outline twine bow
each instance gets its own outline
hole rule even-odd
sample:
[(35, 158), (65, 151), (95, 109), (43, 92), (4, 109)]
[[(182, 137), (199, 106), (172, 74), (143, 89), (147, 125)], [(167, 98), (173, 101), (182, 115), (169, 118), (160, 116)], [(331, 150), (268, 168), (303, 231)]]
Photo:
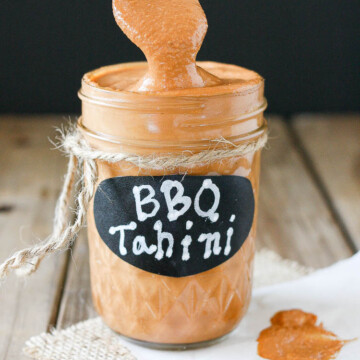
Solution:
[[(67, 133), (63, 133), (60, 146), (69, 157), (67, 171), (62, 189), (56, 205), (52, 233), (45, 241), (17, 252), (6, 260), (0, 267), (0, 279), (4, 279), (12, 270), (16, 270), (18, 275), (28, 275), (36, 271), (44, 257), (55, 252), (68, 249), (72, 244), (85, 223), (87, 211), (91, 200), (94, 195), (96, 182), (98, 177), (97, 160), (109, 163), (117, 163), (121, 161), (126, 161), (142, 169), (151, 169), (174, 170), (178, 168), (190, 168), (201, 164), (206, 165), (227, 158), (243, 156), (249, 153), (254, 152), (264, 147), (267, 141), (267, 132), (263, 134), (254, 141), (219, 149), (214, 148), (196, 153), (186, 152), (180, 154), (152, 155), (143, 156), (135, 154), (106, 152), (91, 148), (87, 142), (78, 130), (71, 128)], [(81, 186), (76, 198), (77, 207), (73, 221), (69, 223), (69, 210), (72, 192), (77, 175), (80, 174)], [(224, 143), (221, 138), (217, 143)]]

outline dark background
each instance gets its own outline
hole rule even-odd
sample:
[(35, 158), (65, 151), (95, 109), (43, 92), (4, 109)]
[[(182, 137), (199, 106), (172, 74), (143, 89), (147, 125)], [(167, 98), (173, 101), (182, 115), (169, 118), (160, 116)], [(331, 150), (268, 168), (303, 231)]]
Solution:
[[(257, 71), (266, 78), (266, 93), (270, 104), (269, 111), (289, 115), (294, 112), (315, 111), (360, 111), (360, 0), (201, 0), (209, 22), (209, 30), (198, 58), (238, 64)], [(0, 0), (0, 112), (51, 112), (72, 113), (80, 111), (80, 104), (76, 94), (83, 73), (103, 65), (144, 59), (142, 54), (122, 33), (112, 17), (111, 0), (90, 0), (86, 1), (72, 0)]]

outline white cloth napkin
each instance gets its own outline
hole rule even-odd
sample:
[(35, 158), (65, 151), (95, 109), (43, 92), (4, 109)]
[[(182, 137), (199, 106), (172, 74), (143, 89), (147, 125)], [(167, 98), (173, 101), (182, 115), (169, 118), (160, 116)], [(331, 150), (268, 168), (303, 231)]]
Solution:
[(359, 339), (346, 344), (337, 357), (338, 360), (360, 360), (360, 252), (351, 258), (340, 262), (328, 268), (317, 271), (300, 279), (280, 284), (261, 288), (254, 291), (252, 302), (248, 313), (239, 326), (227, 339), (216, 345), (203, 349), (179, 352), (159, 351), (142, 348), (124, 340), (125, 345), (138, 360), (226, 360), (258, 360), (263, 359), (257, 355), (257, 344), (256, 340), (260, 331), (269, 326), (269, 320), (276, 311), (297, 308), (316, 314), (326, 329), (333, 332), (343, 339)]

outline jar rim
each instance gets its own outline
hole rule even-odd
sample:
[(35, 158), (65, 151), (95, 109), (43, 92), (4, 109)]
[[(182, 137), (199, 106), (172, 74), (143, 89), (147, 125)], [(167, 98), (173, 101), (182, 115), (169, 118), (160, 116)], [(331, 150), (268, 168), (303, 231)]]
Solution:
[[(246, 96), (263, 91), (264, 85), (264, 80), (260, 75), (253, 71), (235, 65), (212, 62), (197, 62), (202, 66), (215, 66), (216, 64), (231, 68), (233, 67), (241, 71), (247, 72), (253, 76), (249, 79), (239, 81), (232, 84), (226, 84), (216, 87), (203, 88), (204, 92), (192, 92), (197, 88), (191, 89), (178, 90), (175, 94), (171, 91), (163, 93), (161, 92), (147, 93), (135, 92), (103, 86), (98, 83), (99, 79), (109, 73), (120, 70), (126, 72), (127, 67), (144, 67), (147, 62), (132, 62), (105, 66), (89, 72), (84, 75), (81, 82), (81, 86), (78, 95), (81, 100), (99, 105), (130, 110), (136, 105), (136, 110), (149, 108), (153, 109), (156, 106), (160, 106), (162, 110), (180, 106), (187, 109), (197, 108), (207, 101), (222, 99), (226, 99)], [(97, 80), (92, 79), (93, 76)], [(217, 91), (212, 90), (217, 89)]]

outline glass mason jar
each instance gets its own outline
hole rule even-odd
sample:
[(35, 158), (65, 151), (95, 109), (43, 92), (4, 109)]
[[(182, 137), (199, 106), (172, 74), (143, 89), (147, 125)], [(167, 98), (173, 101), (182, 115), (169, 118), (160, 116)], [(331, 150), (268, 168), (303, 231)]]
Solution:
[[(146, 346), (169, 349), (201, 346), (217, 341), (233, 330), (247, 311), (251, 295), (259, 184), (260, 150), (241, 156), (231, 157), (189, 167), (175, 167), (171, 170), (161, 169), (144, 169), (124, 161), (113, 164), (97, 160), (98, 176), (97, 186), (105, 180), (120, 177), (138, 177), (186, 174), (186, 178), (193, 176), (238, 176), (249, 180), (255, 201), (252, 223), (245, 241), (235, 254), (217, 266), (188, 276), (168, 276), (142, 269), (127, 262), (112, 251), (99, 234), (94, 213), (94, 199), (88, 211), (88, 237), (90, 252), (91, 281), (93, 300), (96, 310), (110, 328), (122, 335)], [(219, 93), (213, 90), (201, 95), (176, 96), (157, 94), (142, 94), (116, 90), (107, 86), (107, 77), (115, 72), (125, 71), (133, 67), (145, 67), (144, 63), (131, 63), (100, 68), (84, 76), (79, 94), (82, 101), (82, 115), (77, 126), (92, 147), (103, 151), (157, 156), (173, 154), (194, 153), (206, 150), (227, 148), (230, 143), (236, 145), (255, 141), (266, 132), (267, 126), (263, 114), (266, 105), (263, 80), (254, 72), (240, 68), (244, 75), (244, 80), (238, 91), (229, 91), (225, 88)], [(126, 241), (132, 241), (131, 232), (126, 232)], [(205, 69), (215, 63), (203, 63)], [(229, 65), (221, 64), (225, 69)], [(183, 237), (174, 239), (180, 241)]]

